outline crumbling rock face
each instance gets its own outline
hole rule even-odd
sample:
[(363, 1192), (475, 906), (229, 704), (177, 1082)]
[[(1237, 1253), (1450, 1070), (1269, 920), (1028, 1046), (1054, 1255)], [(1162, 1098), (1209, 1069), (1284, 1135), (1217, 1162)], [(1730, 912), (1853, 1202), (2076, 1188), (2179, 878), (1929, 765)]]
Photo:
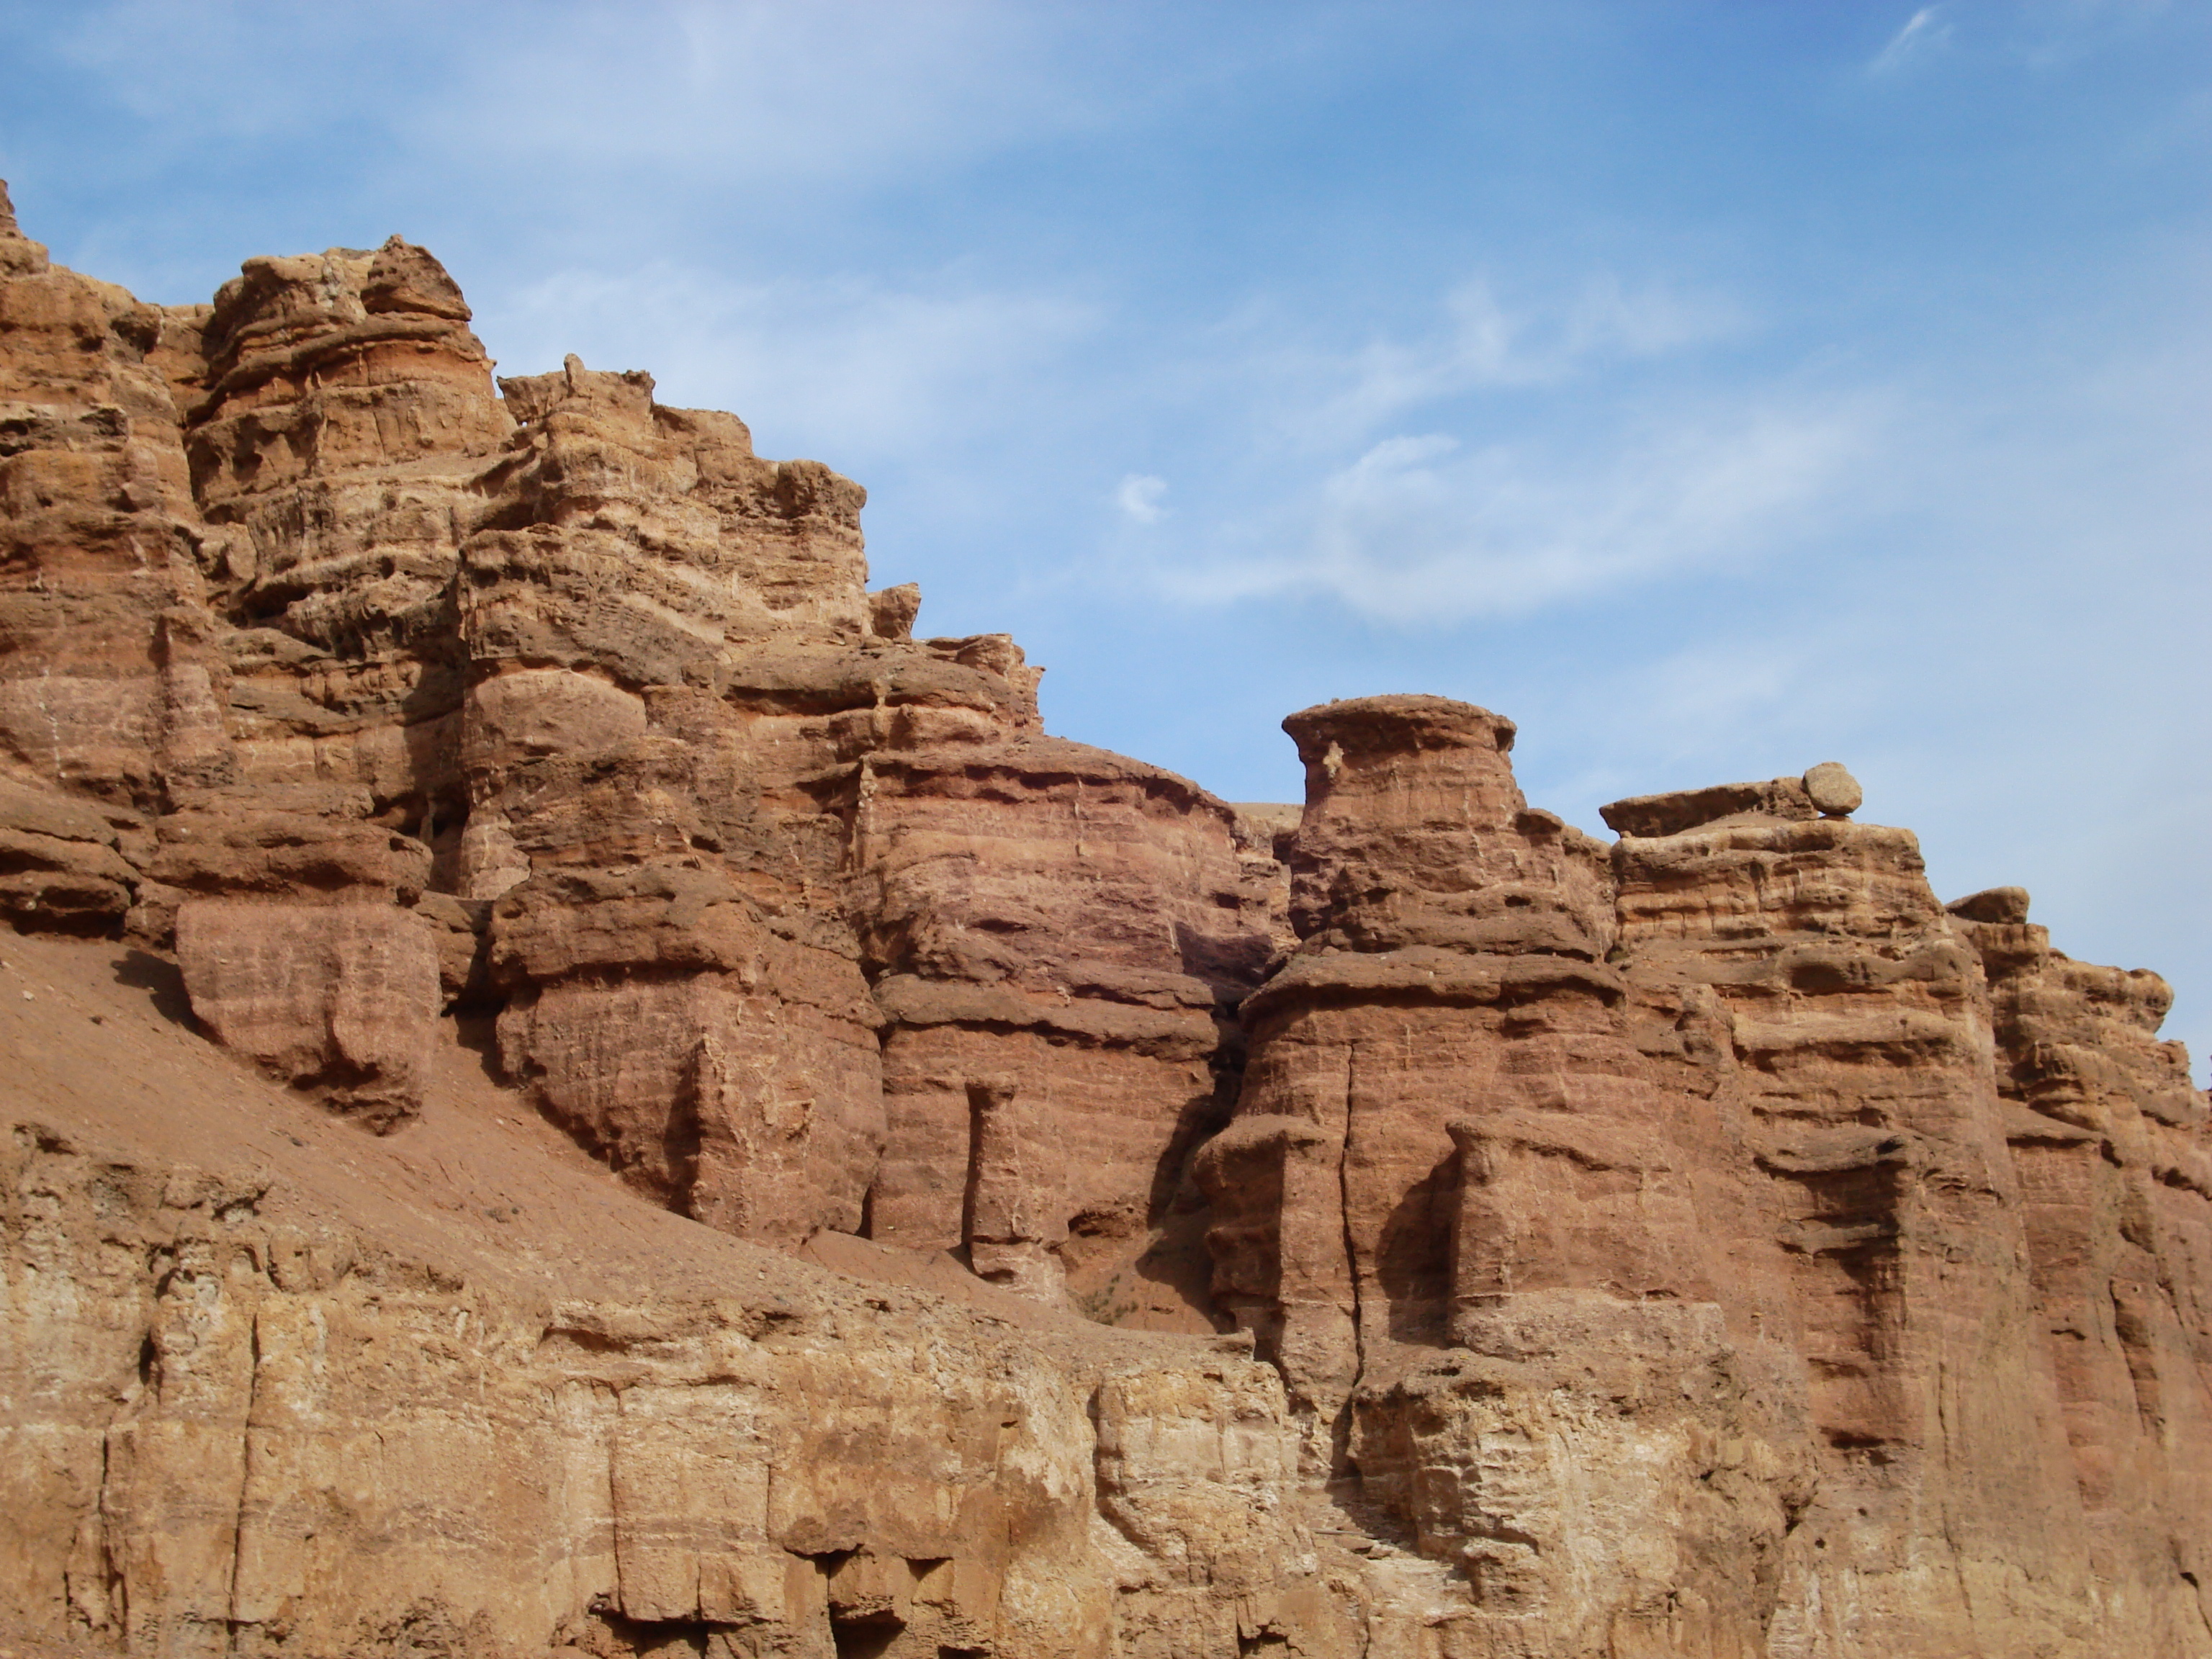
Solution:
[(509, 892), (493, 907), (493, 982), (514, 988), (498, 1022), (501, 1055), (508, 1074), (530, 1087), (545, 1109), (636, 1183), (696, 1218), (749, 1237), (796, 1245), (817, 1230), (859, 1231), (864, 1193), (884, 1138), (876, 1028), (881, 1019), (850, 955), (775, 926), (721, 871), (650, 864), (547, 873)]
[(2205, 1578), (2208, 1401), (2204, 1387), (2212, 1164), (2207, 1164), (2203, 1096), (2191, 1087), (2181, 1046), (2154, 1037), (2172, 994), (2157, 975), (2075, 963), (2048, 946), (2046, 930), (2027, 922), (2027, 894), (2003, 888), (1949, 906), (1981, 959), (1990, 987), (2005, 1138), (2018, 1178), (2034, 1328), (2050, 1353), (2052, 1382), (2095, 1580), (2129, 1587), (2133, 1605), (2172, 1621), (2185, 1630), (2193, 1609), (2172, 1586), (2177, 1571), (2192, 1589)]
[[(1939, 903), (1909, 831), (1856, 822), (1863, 792), (1841, 765), (1613, 803), (1608, 846), (1522, 799), (1504, 717), (1436, 696), (1340, 701), (1285, 721), (1308, 771), (1304, 807), (1224, 804), (1173, 774), (1043, 732), (1034, 668), (1006, 635), (916, 639), (917, 588), (867, 591), (860, 487), (816, 462), (763, 460), (734, 416), (660, 406), (647, 374), (562, 368), (495, 381), (457, 284), (411, 244), (250, 261), (210, 306), (161, 309), (51, 264), (0, 200), (0, 909), (53, 965), (128, 944), (118, 986), (176, 968), (199, 1029), (283, 1090), (157, 1022), (138, 1064), (184, 1077), (173, 1126), (131, 1101), (42, 1005), (0, 1006), (21, 1054), (1, 1226), (0, 1630), (143, 1654), (573, 1653), (1416, 1656), (2212, 1655), (2212, 1141), (2156, 976), (2069, 962), (2008, 888)], [(539, 1199), (488, 1198), (483, 1170), (544, 1164)], [(311, 1113), (302, 1097), (389, 1135), (373, 1144)]]
[(20, 777), (81, 795), (110, 815), (117, 828), (141, 829), (167, 781), (218, 781), (228, 767), (220, 660), (210, 653), (198, 551), (200, 520), (189, 489), (172, 376), (198, 353), (191, 320), (137, 301), (121, 289), (49, 264), (45, 248), (21, 236), (11, 212), (0, 213), (0, 750)]
[[(1978, 1640), (2030, 1650), (2086, 1639), (2080, 1509), (2059, 1456), (2048, 1346), (2032, 1328), (2017, 1171), (2006, 1152), (1990, 1062), (1989, 999), (1972, 951), (1928, 890), (1916, 843), (1907, 832), (1832, 819), (1764, 818), (1754, 811), (1656, 838), (1625, 837), (1615, 852), (1623, 936), (1643, 1040), (1674, 1086), (1735, 1141), (1733, 1212), (1705, 1210), (1707, 1228), (1734, 1265), (1738, 1303), (1760, 1331), (1783, 1336), (1807, 1367), (1807, 1432), (1821, 1469), (1819, 1492), (1792, 1538), (1774, 1636), (1779, 1650), (1818, 1652), (1846, 1638), (1834, 1610), (1847, 1583), (1856, 1629), (1899, 1651), (1932, 1651)], [(1940, 1534), (1908, 1518), (1943, 1515)]]
[[(1309, 807), (1291, 855), (1298, 952), (1243, 1005), (1253, 1049), (1236, 1119), (1196, 1160), (1212, 1206), (1216, 1300), (1284, 1370), (1312, 1479), (1334, 1474), (1353, 1510), (1464, 1572), (1472, 1606), (1455, 1617), (1480, 1652), (2099, 1652), (2202, 1650), (2197, 1528), (2165, 1518), (2203, 1479), (2191, 1425), (2211, 1401), (2199, 1353), (2202, 1200), (2194, 1184), (2206, 1113), (2178, 1050), (2152, 1036), (2165, 1001), (2156, 978), (2065, 964), (2024, 926), (2025, 894), (1980, 895), (1945, 914), (1907, 832), (1850, 823), (1860, 793), (1842, 769), (1618, 804), (1606, 817), (1627, 832), (1605, 858), (1524, 809), (1504, 760), (1511, 727), (1485, 711), (1425, 698), (1330, 704), (1285, 721), (1310, 767)], [(2130, 1521), (2118, 1522), (2112, 1457), (2132, 1444)]]
[[(930, 1656), (948, 1650), (1027, 1656), (1234, 1650), (1240, 1631), (1337, 1651), (1359, 1637), (1306, 1626), (1336, 1616), (1297, 1516), (1279, 1382), (1230, 1342), (1124, 1335), (978, 1288), (966, 1304), (922, 1291), (863, 1285), (594, 1189), (592, 1176), (441, 1096), (420, 1162), (398, 1153), (406, 1135), (344, 1153), (303, 1112), (210, 1059), (183, 1053), (159, 1109), (117, 1108), (70, 1063), (116, 1040), (180, 1046), (188, 1040), (97, 990), (55, 986), (53, 954), (37, 957), (48, 1021), (100, 1012), (112, 1034), (41, 1042), (23, 1017), (1, 1010), (12, 1050), (48, 1095), (46, 1121), (20, 1121), (10, 1101), (0, 1157), (0, 1615), (15, 1650), (64, 1640), (129, 1654), (541, 1655), (546, 1652)], [(472, 1204), (425, 1176), (444, 1164), (477, 1170)], [(189, 1139), (221, 1173), (179, 1157)]]
[(1054, 1171), (1052, 1239), (1073, 1230), (1074, 1288), (1174, 1319), (1200, 1266), (1191, 1231), (1172, 1214), (1184, 1159), (1221, 1115), (1225, 1012), (1256, 982), (1268, 961), (1267, 893), (1237, 854), (1233, 814), (1179, 777), (1082, 745), (1035, 737), (1001, 747), (930, 750), (868, 762), (853, 803), (858, 912), (878, 1001), (894, 1024), (883, 1043), (889, 1139), (872, 1198), (872, 1236), (915, 1249), (963, 1245), (962, 1204), (971, 1182), (971, 1090), (1002, 1073), (1017, 1091), (1024, 1170)]
[(1762, 1611), (1776, 1604), (1786, 1540), (1818, 1483), (1796, 1437), (1784, 1354), (1774, 1348), (1747, 1353), (1729, 1339), (1721, 1311), (1708, 1303), (1686, 1308), (1583, 1292), (1534, 1292), (1462, 1328), (1463, 1347), (1425, 1357), (1387, 1386), (1366, 1389), (1357, 1403), (1352, 1445), (1364, 1492), (1406, 1527), (1421, 1553), (1460, 1568), (1474, 1605), (1455, 1620), (1470, 1651), (1511, 1653), (1761, 1653)]
[(121, 922), (132, 906), (139, 873), (118, 851), (119, 834), (100, 813), (81, 800), (0, 780), (0, 910), (28, 928), (40, 931), (106, 933)]

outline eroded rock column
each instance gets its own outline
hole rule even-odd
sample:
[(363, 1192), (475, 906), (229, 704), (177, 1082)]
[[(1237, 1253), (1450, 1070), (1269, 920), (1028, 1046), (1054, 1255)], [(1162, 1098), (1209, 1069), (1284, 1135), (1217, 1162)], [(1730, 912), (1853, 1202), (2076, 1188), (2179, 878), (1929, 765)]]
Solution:
[(1281, 1367), (1306, 1430), (1305, 1460), (1354, 1515), (1383, 1512), (1468, 1588), (1451, 1638), (1469, 1651), (1755, 1650), (1772, 1605), (1779, 1547), (1806, 1483), (1777, 1353), (1740, 1354), (1714, 1283), (1673, 1112), (1631, 1038), (1605, 848), (1522, 800), (1510, 769), (1512, 724), (1481, 709), (1436, 698), (1383, 697), (1326, 705), (1285, 721), (1308, 766), (1308, 805), (1291, 856), (1298, 952), (1244, 1005), (1254, 1045), (1236, 1120), (1199, 1160), (1214, 1212), (1215, 1295)]
[[(1260, 1122), (1303, 1123), (1337, 1155), (1299, 1153), (1338, 1172), (1322, 1217), (1298, 1218), (1297, 1229), (1331, 1241), (1344, 1261), (1335, 1310), (1366, 1344), (1444, 1341), (1456, 1295), (1450, 1247), (1462, 1163), (1450, 1126), (1475, 1150), (1468, 1162), (1512, 1214), (1538, 1218), (1557, 1209), (1556, 1166), (1571, 1190), (1594, 1171), (1619, 1170), (1636, 1243), (1597, 1240), (1578, 1255), (1492, 1229), (1468, 1260), (1469, 1297), (1584, 1285), (1628, 1296), (1688, 1289), (1682, 1260), (1642, 1240), (1668, 1213), (1666, 1152), (1650, 1133), (1650, 1096), (1620, 1022), (1620, 979), (1602, 960), (1612, 940), (1611, 898), (1601, 848), (1550, 814), (1528, 811), (1510, 771), (1510, 721), (1439, 697), (1367, 698), (1310, 709), (1285, 721), (1308, 767), (1309, 799), (1292, 853), (1292, 918), (1304, 940), (1293, 959), (1245, 1004), (1254, 1043), (1237, 1121), (1212, 1164), (1218, 1205), (1239, 1207), (1231, 1149)], [(1352, 1354), (1314, 1383), (1316, 1404), (1351, 1387), (1361, 1366)], [(1239, 1279), (1243, 1249), (1224, 1233), (1217, 1258)]]
[(1017, 1115), (1018, 1085), (1012, 1078), (999, 1076), (970, 1081), (967, 1090), (970, 1115), (970, 1146), (962, 1229), (970, 1266), (978, 1276), (1035, 1299), (1055, 1304), (1063, 1297), (1065, 1267), (1052, 1248), (1067, 1237), (1056, 1189), (1061, 1183), (1046, 1176), (1032, 1132)]

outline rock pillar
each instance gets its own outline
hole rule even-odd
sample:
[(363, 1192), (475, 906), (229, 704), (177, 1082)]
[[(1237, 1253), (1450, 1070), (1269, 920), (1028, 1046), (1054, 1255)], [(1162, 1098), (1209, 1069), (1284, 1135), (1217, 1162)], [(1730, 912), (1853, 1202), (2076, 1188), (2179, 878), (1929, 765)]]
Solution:
[(1459, 1315), (1528, 1291), (1591, 1291), (1621, 1298), (1698, 1295), (1704, 1283), (1682, 1176), (1654, 1129), (1659, 1106), (1623, 1022), (1621, 976), (1603, 961), (1613, 939), (1610, 876), (1602, 847), (1549, 813), (1528, 810), (1510, 773), (1511, 721), (1441, 697), (1389, 696), (1328, 704), (1285, 720), (1308, 769), (1308, 801), (1291, 854), (1297, 953), (1244, 1004), (1253, 1048), (1236, 1119), (1199, 1170), (1220, 1219), (1212, 1234), (1216, 1297), (1284, 1367), (1294, 1396), (1311, 1412), (1310, 1453), (1340, 1458), (1345, 1402), (1380, 1357), (1405, 1346), (1481, 1340)]
[(1065, 1283), (1064, 1269), (1051, 1247), (1066, 1236), (1064, 1224), (1052, 1218), (1053, 1209), (1017, 1115), (1018, 1087), (1011, 1077), (995, 1076), (969, 1082), (970, 1148), (963, 1231), (971, 1267), (979, 1276), (1035, 1300), (1060, 1301)]

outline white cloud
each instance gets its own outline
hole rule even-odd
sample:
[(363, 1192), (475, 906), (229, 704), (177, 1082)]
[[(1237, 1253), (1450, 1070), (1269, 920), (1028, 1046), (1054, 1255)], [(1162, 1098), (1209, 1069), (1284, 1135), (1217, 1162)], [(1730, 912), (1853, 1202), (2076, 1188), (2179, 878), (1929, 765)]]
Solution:
[(1601, 355), (1632, 358), (1655, 357), (1739, 336), (1752, 325), (1741, 303), (1716, 293), (1690, 294), (1656, 283), (1632, 289), (1625, 287), (1617, 273), (1604, 270), (1588, 278), (1561, 318), (1561, 352), (1570, 363)]
[(556, 27), (529, 27), (537, 7), (509, 12), (518, 27), (474, 79), (470, 98), (430, 112), (433, 131), (535, 164), (598, 173), (648, 168), (658, 187), (685, 177), (776, 185), (828, 179), (852, 182), (913, 174), (1007, 142), (1031, 141), (1089, 119), (1090, 101), (1053, 61), (1061, 32), (1049, 17), (971, 0), (812, 0), (797, 6), (760, 0), (716, 0), (715, 3), (558, 6)]
[(1626, 361), (1662, 357), (1741, 334), (1752, 325), (1743, 307), (1722, 295), (1684, 293), (1656, 283), (1632, 288), (1611, 271), (1587, 277), (1572, 294), (1549, 301), (1508, 307), (1485, 277), (1468, 280), (1443, 296), (1441, 325), (1409, 340), (1380, 337), (1350, 352), (1290, 344), (1255, 354), (1250, 372), (1273, 381), (1267, 400), (1289, 414), (1282, 420), (1299, 441), (1322, 446), (1355, 441), (1413, 410), (1472, 393), (1553, 387)]
[(1121, 512), (1136, 523), (1148, 526), (1158, 522), (1164, 511), (1162, 502), (1167, 489), (1166, 481), (1156, 476), (1131, 474), (1122, 479), (1115, 493), (1115, 501)]
[(1060, 61), (1070, 32), (1053, 16), (988, 0), (639, 0), (613, 7), (578, 0), (484, 0), (464, 9), (396, 0), (369, 7), (301, 7), (255, 0), (118, 0), (78, 9), (56, 40), (66, 58), (101, 78), (113, 102), (149, 124), (252, 139), (326, 127), (336, 117), (380, 128), (447, 171), (531, 172), (573, 203), (585, 179), (647, 173), (657, 192), (683, 180), (769, 186), (870, 182), (915, 173), (1098, 118), (1100, 107)]
[(568, 270), (479, 305), (477, 326), (508, 374), (549, 369), (573, 349), (595, 368), (649, 369), (663, 403), (731, 408), (763, 428), (764, 453), (789, 453), (794, 446), (836, 463), (838, 454), (923, 456), (1015, 418), (1018, 388), (1033, 385), (1049, 361), (1096, 331), (1096, 310), (1060, 295), (988, 290), (951, 276), (897, 287), (869, 278), (744, 283), (672, 264), (656, 264), (626, 271)]
[(1166, 589), (1195, 601), (1218, 602), (1277, 594), (1324, 593), (1375, 619), (1411, 628), (1443, 626), (1484, 617), (1514, 616), (1668, 576), (1741, 562), (1789, 540), (1832, 495), (1864, 439), (1861, 415), (1836, 411), (1755, 410), (1708, 422), (1682, 421), (1606, 460), (1563, 456), (1533, 447), (1494, 446), (1468, 453), (1445, 434), (1389, 438), (1331, 474), (1292, 513), (1311, 525), (1277, 556), (1189, 561), (1159, 569)]
[(1953, 26), (1942, 17), (1942, 7), (1930, 5), (1917, 10), (1868, 66), (1870, 72), (1881, 76), (1895, 74), (1944, 46), (1953, 38)]

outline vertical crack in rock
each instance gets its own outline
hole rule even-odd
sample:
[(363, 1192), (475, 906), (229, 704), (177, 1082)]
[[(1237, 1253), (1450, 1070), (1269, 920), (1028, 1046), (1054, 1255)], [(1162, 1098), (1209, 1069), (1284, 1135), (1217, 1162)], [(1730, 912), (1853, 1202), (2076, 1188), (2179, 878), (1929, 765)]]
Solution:
[(248, 1378), (240, 1430), (240, 1475), (234, 1498), (228, 1565), (223, 1601), (230, 1643), (235, 1644), (241, 1626), (259, 1621), (241, 1618), (241, 1577), (247, 1553), (248, 1506), (254, 1483), (256, 1411), (263, 1384), (263, 1357), (258, 1316), (249, 1321)]
[[(1336, 1169), (1345, 1275), (1349, 1291), (1352, 1365), (1348, 1388), (1355, 1395), (1366, 1370), (1366, 1334), (1362, 1307), (1362, 1268), (1352, 1225), (1353, 1209), (1348, 1170), (1359, 1122), (1358, 1106), (1359, 1045), (1350, 1044), (1346, 1058), (1343, 1137), (1339, 1147)], [(1333, 1476), (1343, 1473), (1350, 1441), (1351, 1393), (1329, 1425), (1331, 1438), (1330, 1471)]]

